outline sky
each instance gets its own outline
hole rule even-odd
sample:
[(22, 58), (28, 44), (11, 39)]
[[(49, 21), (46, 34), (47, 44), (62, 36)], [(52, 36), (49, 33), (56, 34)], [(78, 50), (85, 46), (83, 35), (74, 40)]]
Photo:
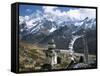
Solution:
[(53, 16), (63, 17), (61, 18), (65, 17), (63, 18), (68, 17), (71, 19), (82, 20), (86, 18), (87, 17), (91, 19), (92, 18), (96, 18), (96, 10), (92, 8), (83, 8), (69, 7), (62, 7), (58, 6), (60, 7), (56, 6), (49, 6), (35, 5), (19, 5), (19, 16), (22, 16), (26, 18), (27, 19), (29, 19), (29, 16), (35, 13), (36, 14), (43, 13), (41, 14), (45, 16), (47, 13), (54, 15)]
[[(22, 16), (29, 15), (37, 11), (38, 10), (42, 12), (44, 11), (44, 7), (45, 7), (47, 6), (35, 5), (20, 5), (19, 8), (19, 15)], [(71, 9), (79, 9), (77, 8), (65, 7), (58, 7), (54, 6), (52, 7), (51, 5), (51, 9), (56, 8), (63, 12), (64, 11), (69, 11)], [(47, 7), (49, 7), (48, 5)], [(50, 11), (50, 8), (49, 9)]]
[(38, 11), (36, 10), (41, 10), (42, 12), (42, 7), (41, 6), (31, 5), (20, 5), (19, 8), (19, 15), (22, 16), (28, 15), (33, 14), (31, 13)]

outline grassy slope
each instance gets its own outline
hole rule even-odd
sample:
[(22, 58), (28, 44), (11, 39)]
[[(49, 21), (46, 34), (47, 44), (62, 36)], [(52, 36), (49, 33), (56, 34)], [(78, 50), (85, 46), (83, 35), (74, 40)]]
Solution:
[[(19, 70), (22, 71), (30, 71), (39, 70), (41, 67), (41, 65), (45, 64), (47, 59), (46, 54), (45, 56), (45, 51), (43, 51), (47, 49), (42, 47), (41, 46), (30, 43), (22, 42), (20, 42), (19, 53), (19, 66), (20, 64)], [(53, 69), (66, 69), (69, 63), (71, 62), (69, 54), (65, 53), (67, 54), (63, 53), (58, 55), (60, 56), (62, 60), (61, 59), (61, 64), (54, 65)], [(93, 55), (89, 55), (89, 61), (95, 60), (97, 58)], [(79, 57), (84, 54), (76, 53), (75, 52), (75, 56), (78, 61), (79, 59)]]

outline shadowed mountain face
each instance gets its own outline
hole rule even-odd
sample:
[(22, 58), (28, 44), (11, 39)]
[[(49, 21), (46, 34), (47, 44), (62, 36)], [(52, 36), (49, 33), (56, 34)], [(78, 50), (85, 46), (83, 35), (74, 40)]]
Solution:
[[(96, 46), (97, 48), (96, 43), (96, 30), (89, 30), (86, 32), (86, 36), (88, 48), (90, 54), (96, 54), (96, 49), (97, 51)], [(74, 49), (77, 53), (78, 52), (82, 53), (84, 50), (82, 39), (81, 37), (80, 39), (76, 40), (76, 42), (74, 44)], [(80, 50), (80, 51), (79, 52), (79, 50)]]

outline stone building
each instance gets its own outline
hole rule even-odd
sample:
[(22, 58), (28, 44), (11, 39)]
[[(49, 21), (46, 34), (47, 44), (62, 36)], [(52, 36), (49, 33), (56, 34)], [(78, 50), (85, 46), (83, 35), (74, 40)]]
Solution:
[(55, 50), (56, 46), (54, 40), (53, 39), (49, 42), (48, 43), (48, 47), (47, 54), (47, 58), (50, 65), (51, 63), (52, 67), (54, 64), (57, 64), (57, 52)]

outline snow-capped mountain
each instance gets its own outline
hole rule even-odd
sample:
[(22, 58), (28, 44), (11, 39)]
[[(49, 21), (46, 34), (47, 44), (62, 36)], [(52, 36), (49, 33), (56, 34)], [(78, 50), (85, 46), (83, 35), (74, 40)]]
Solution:
[[(57, 30), (62, 27), (66, 26), (73, 31), (70, 32), (74, 33), (82, 29), (86, 29), (84, 30), (89, 29), (95, 29), (96, 25), (96, 20), (94, 19), (90, 19), (87, 17), (83, 20), (73, 20), (73, 19), (69, 17), (56, 16), (49, 14), (48, 14), (41, 16), (42, 15), (38, 15), (34, 17), (34, 15), (26, 16), (25, 17), (19, 16), (19, 21), (20, 31), (20, 35), (22, 39), (23, 37), (31, 34), (33, 35), (36, 34), (34, 35), (39, 34), (43, 34), (47, 36), (54, 32), (56, 30)], [(76, 27), (78, 28), (73, 28)]]
[[(57, 48), (65, 49), (69, 49), (69, 44), (72, 38), (72, 35), (82, 35), (84, 30), (86, 31), (86, 36), (87, 34), (89, 48), (90, 50), (91, 49), (90, 51), (93, 49), (96, 50), (94, 49), (96, 48), (90, 48), (91, 46), (95, 46), (95, 44), (92, 44), (96, 42), (96, 36), (95, 38), (96, 32), (96, 20), (95, 18), (91, 18), (87, 17), (82, 20), (83, 19), (79, 20), (78, 20), (69, 16), (58, 16), (48, 13), (44, 14), (37, 14), (39, 15), (34, 14), (27, 16), (19, 16), (20, 38), (20, 40), (27, 41), (34, 43), (44, 44), (44, 45), (48, 43), (49, 40), (54, 39), (56, 44)], [(82, 45), (80, 45), (80, 44), (81, 40), (79, 40), (80, 42), (76, 43), (75, 41), (75, 45), (81, 46), (80, 47), (81, 49), (82, 47)], [(73, 48), (78, 49), (78, 47), (73, 45)]]

